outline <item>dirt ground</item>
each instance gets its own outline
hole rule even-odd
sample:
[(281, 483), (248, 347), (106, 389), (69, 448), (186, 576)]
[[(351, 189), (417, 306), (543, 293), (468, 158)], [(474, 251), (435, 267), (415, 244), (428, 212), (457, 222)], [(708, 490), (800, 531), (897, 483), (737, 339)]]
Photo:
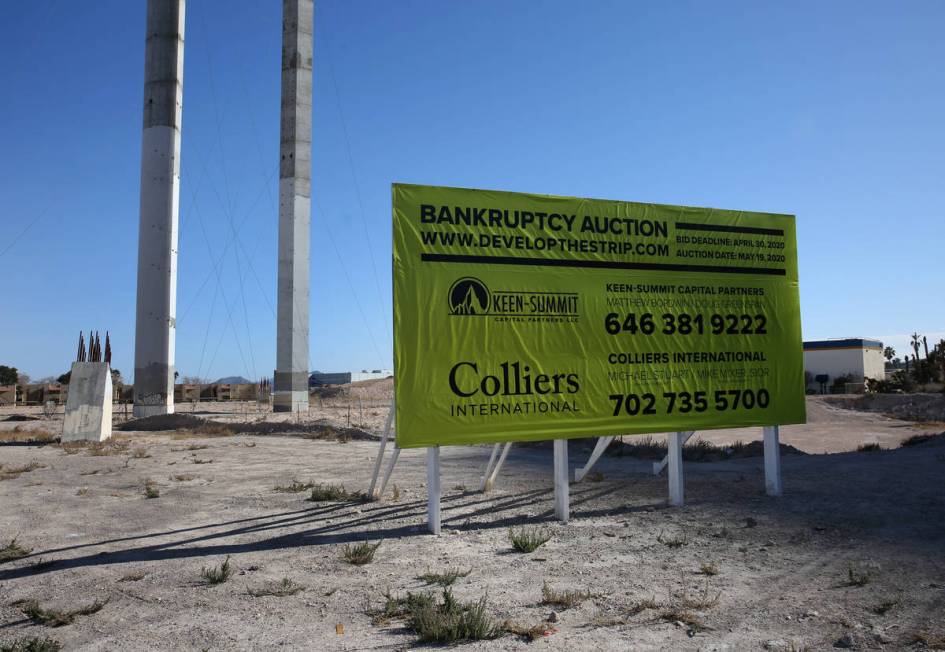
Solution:
[[(936, 432), (929, 427), (809, 399), (807, 425), (783, 427), (781, 440), (811, 454), (783, 457), (784, 497), (764, 496), (761, 458), (685, 464), (687, 505), (666, 507), (666, 478), (650, 474), (651, 461), (603, 457), (592, 480), (571, 486), (571, 523), (559, 524), (552, 517), (551, 451), (543, 447), (514, 447), (492, 493), (475, 491), (490, 451), (485, 446), (442, 449), (443, 535), (427, 535), (424, 451), (404, 450), (384, 502), (309, 502), (307, 494), (276, 491), (294, 480), (342, 484), (350, 491), (367, 489), (377, 444), (371, 441), (338, 442), (279, 435), (202, 437), (191, 433), (120, 432), (103, 451), (46, 445), (0, 444), (0, 551), (14, 536), (29, 555), (0, 564), (0, 647), (22, 637), (52, 637), (69, 650), (248, 650), (277, 648), (307, 650), (409, 649), (417, 639), (397, 618), (387, 623), (374, 618), (387, 594), (432, 590), (416, 577), (427, 571), (470, 570), (451, 587), (458, 600), (486, 599), (486, 610), (494, 619), (531, 627), (556, 617), (534, 643), (512, 634), (463, 646), (470, 649), (655, 650), (823, 650), (838, 644), (861, 649), (924, 649), (945, 644), (945, 448), (940, 442), (875, 452), (855, 452), (865, 442), (891, 448), (912, 435)], [(387, 413), (381, 395), (352, 417), (345, 402), (316, 406), (310, 420), (379, 432)], [(60, 627), (47, 627), (24, 615), (22, 600), (36, 600), (46, 609), (72, 610), (107, 599), (101, 610)], [(552, 538), (528, 555), (513, 552), (507, 532), (510, 527), (540, 527)], [(222, 421), (278, 420), (234, 405), (195, 406), (195, 413)], [(584, 591), (591, 595), (572, 608), (540, 604), (545, 582), (554, 589)], [(381, 541), (374, 563), (356, 567), (341, 559), (346, 545)], [(286, 578), (305, 588), (295, 595), (255, 597), (249, 592)], [(221, 564), (228, 557), (236, 572), (227, 582), (212, 587), (201, 580), (201, 570)], [(759, 428), (703, 434), (716, 444), (760, 438)], [(60, 428), (55, 420), (0, 421), (0, 431)], [(574, 443), (570, 468), (583, 464), (587, 454)]]

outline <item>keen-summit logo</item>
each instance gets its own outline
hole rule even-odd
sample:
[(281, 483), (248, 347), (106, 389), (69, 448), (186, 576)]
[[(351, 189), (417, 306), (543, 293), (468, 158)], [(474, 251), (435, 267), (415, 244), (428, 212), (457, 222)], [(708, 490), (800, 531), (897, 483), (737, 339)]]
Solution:
[(517, 361), (504, 361), (492, 369), (485, 365), (472, 360), (458, 362), (451, 367), (448, 378), (448, 384), (452, 393), (463, 401), (450, 404), (450, 417), (481, 417), (497, 415), (520, 415), (566, 413), (576, 413), (580, 411), (575, 395), (580, 392), (580, 379), (578, 373), (562, 371), (547, 373), (534, 370), (527, 364)]
[(577, 293), (566, 292), (490, 290), (482, 280), (472, 277), (464, 277), (455, 281), (449, 289), (448, 304), (450, 316), (471, 316), (492, 317), (494, 321), (564, 323), (576, 323), (579, 318), (579, 297)]

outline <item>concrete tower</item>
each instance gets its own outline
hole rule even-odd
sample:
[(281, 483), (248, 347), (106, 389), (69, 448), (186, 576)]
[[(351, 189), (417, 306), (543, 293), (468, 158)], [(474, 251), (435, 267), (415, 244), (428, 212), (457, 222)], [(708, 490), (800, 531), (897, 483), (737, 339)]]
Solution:
[(274, 411), (309, 411), (308, 379), (309, 349), (309, 302), (311, 186), (312, 53), (313, 45), (313, 0), (283, 0), (283, 24), (279, 217), (276, 368), (274, 375)]
[(148, 0), (144, 90), (144, 111), (141, 169), (134, 382), (134, 417), (140, 417), (174, 412), (174, 374), (180, 154), (185, 0)]

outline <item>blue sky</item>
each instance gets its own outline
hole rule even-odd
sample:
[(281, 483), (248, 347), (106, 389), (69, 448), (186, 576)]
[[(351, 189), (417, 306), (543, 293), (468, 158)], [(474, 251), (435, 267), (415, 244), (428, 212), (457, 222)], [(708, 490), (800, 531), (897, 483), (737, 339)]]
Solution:
[[(312, 369), (331, 370), (391, 367), (390, 268), (390, 182), (401, 181), (797, 214), (804, 338), (878, 335), (904, 352), (907, 332), (945, 337), (945, 303), (940, 299), (945, 217), (945, 38), (945, 2), (612, 2), (320, 0), (316, 5), (312, 278)], [(101, 0), (91, 3), (39, 1), (0, 4), (5, 80), (0, 112), (0, 265), (6, 271), (0, 308), (0, 360), (36, 377), (67, 371), (79, 329), (111, 330), (116, 367), (132, 375), (145, 0)], [(181, 375), (261, 377), (274, 368), (278, 133), (281, 3), (244, 0), (190, 0), (186, 20), (177, 350)], [(222, 258), (219, 284), (211, 262)]]

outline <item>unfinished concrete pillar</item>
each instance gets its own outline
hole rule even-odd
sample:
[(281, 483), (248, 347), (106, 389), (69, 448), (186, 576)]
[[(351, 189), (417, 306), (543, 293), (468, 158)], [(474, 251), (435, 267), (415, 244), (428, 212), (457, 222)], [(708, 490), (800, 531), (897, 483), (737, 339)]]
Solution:
[(94, 361), (77, 361), (72, 364), (61, 440), (62, 442), (85, 441), (101, 442), (111, 437), (112, 431), (113, 388), (110, 365), (106, 362)]
[(142, 141), (134, 383), (134, 417), (140, 417), (174, 412), (174, 376), (179, 187), (185, 0), (147, 0), (147, 16), (144, 91), (144, 115)]
[(278, 265), (276, 369), (274, 374), (273, 411), (309, 411), (308, 380), (309, 346), (311, 163), (313, 11), (313, 0), (283, 0), (283, 38), (282, 59), (280, 175)]

